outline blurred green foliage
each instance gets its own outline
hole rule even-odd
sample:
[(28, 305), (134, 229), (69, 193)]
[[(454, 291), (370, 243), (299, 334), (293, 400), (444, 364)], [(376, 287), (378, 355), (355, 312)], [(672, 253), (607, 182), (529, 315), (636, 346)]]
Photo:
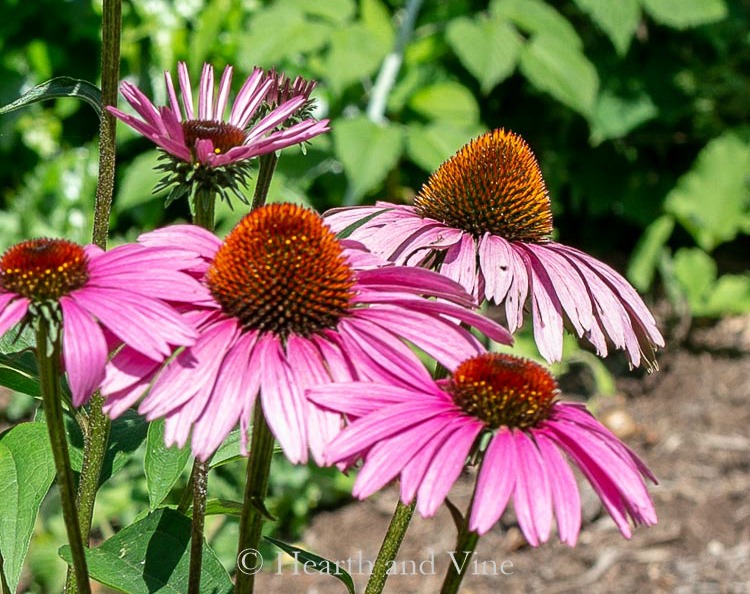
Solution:
[[(433, 169), (475, 135), (495, 127), (511, 128), (525, 137), (539, 157), (553, 200), (559, 239), (619, 263), (639, 244), (628, 266), (628, 277), (643, 291), (664, 279), (698, 316), (750, 310), (746, 255), (750, 228), (748, 113), (750, 109), (750, 5), (738, 0), (514, 0), (427, 2), (396, 0), (329, 0), (319, 3), (296, 0), (131, 0), (123, 5), (122, 76), (137, 84), (158, 103), (164, 103), (163, 70), (174, 72), (177, 60), (185, 60), (196, 78), (204, 61), (236, 67), (235, 88), (255, 64), (318, 80), (318, 116), (332, 118), (332, 133), (314, 141), (305, 154), (292, 148), (283, 155), (271, 192), (272, 199), (301, 202), (320, 209), (381, 199), (408, 201)], [(29, 236), (61, 234), (80, 242), (88, 239), (96, 166), (97, 120), (89, 108), (74, 99), (61, 99), (0, 117), (0, 227), (3, 246)], [(4, 0), (11, 17), (0, 22), (0, 104), (8, 104), (29, 88), (54, 76), (71, 76), (98, 82), (100, 5), (86, 0), (22, 2)], [(162, 209), (162, 197), (151, 193), (156, 180), (154, 147), (124, 126), (119, 126), (119, 178), (113, 215), (114, 237), (132, 238), (137, 232), (188, 216), (184, 204)], [(220, 207), (221, 231), (227, 231), (244, 210)]]
[[(185, 60), (195, 81), (204, 61), (236, 68), (234, 90), (256, 64), (317, 80), (318, 117), (332, 118), (332, 133), (316, 138), (304, 152), (290, 148), (282, 154), (270, 193), (271, 200), (292, 200), (323, 210), (337, 205), (368, 203), (376, 199), (407, 202), (436, 167), (475, 135), (498, 126), (513, 129), (527, 140), (539, 158), (553, 202), (558, 240), (588, 251), (624, 270), (640, 290), (664, 291), (671, 299), (687, 303), (693, 315), (712, 316), (749, 311), (750, 159), (750, 4), (742, 0), (459, 0), (420, 3), (414, 0), (127, 0), (123, 5), (122, 76), (135, 83), (159, 104), (165, 104), (164, 70), (175, 73), (177, 60)], [(63, 236), (79, 242), (89, 241), (96, 175), (98, 118), (85, 103), (65, 97), (0, 116), (0, 248), (39, 235)], [(32, 87), (53, 77), (68, 76), (99, 83), (100, 3), (90, 0), (0, 0), (0, 105), (11, 103)], [(114, 242), (131, 239), (138, 233), (189, 216), (185, 203), (163, 208), (163, 195), (154, 195), (156, 150), (126, 126), (118, 126), (118, 179), (112, 219)], [(350, 479), (326, 470), (290, 467), (273, 475), (271, 511), (280, 518), (275, 532), (294, 539), (315, 509), (335, 504), (351, 488)], [(149, 509), (149, 494), (142, 485), (143, 446), (108, 484), (97, 503), (96, 534), (105, 539)], [(48, 498), (42, 508), (27, 567), (36, 579), (22, 581), (31, 592), (59, 591), (63, 564), (55, 552), (65, 540), (57, 504)], [(208, 540), (226, 567), (233, 567), (236, 520), (219, 514), (208, 519)], [(241, 500), (242, 464), (235, 461), (215, 469), (211, 476), (210, 497)], [(34, 406), (32, 398), (16, 399), (2, 416), (14, 422)], [(219, 206), (220, 232), (226, 232), (245, 210)], [(184, 472), (165, 501), (175, 505), (187, 478)]]

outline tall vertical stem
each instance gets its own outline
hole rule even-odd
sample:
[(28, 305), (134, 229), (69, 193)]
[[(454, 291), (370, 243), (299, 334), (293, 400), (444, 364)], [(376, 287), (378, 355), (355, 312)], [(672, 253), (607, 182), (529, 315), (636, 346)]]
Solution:
[(73, 571), (78, 593), (91, 594), (82, 536), (75, 501), (75, 490), (69, 455), (62, 408), (62, 393), (60, 385), (61, 373), (60, 359), (61, 355), (60, 335), (61, 327), (51, 328), (52, 322), (44, 315), (39, 315), (36, 334), (37, 356), (40, 380), (40, 387), (48, 430), (56, 471), (56, 481), (59, 489), (64, 521), (73, 560)]
[(190, 563), (188, 590), (188, 594), (200, 594), (200, 583), (202, 563), (202, 550), (207, 494), (207, 489), (209, 462), (202, 462), (195, 460), (193, 476), (193, 508), (191, 538)]
[[(76, 501), (79, 514), (81, 534), (86, 544), (89, 539), (95, 500), (108, 441), (111, 423), (103, 411), (104, 398), (97, 392), (91, 397), (89, 422), (82, 430), (84, 434), (84, 454)], [(99, 167), (92, 235), (93, 243), (106, 250), (109, 229), (109, 223), (115, 175), (116, 135), (115, 118), (103, 108), (100, 125), (99, 150)], [(117, 90), (119, 82), (120, 44), (122, 12), (121, 0), (103, 0), (102, 35), (102, 104), (115, 106), (117, 102)], [(77, 592), (70, 571), (67, 578), (67, 592)]]
[[(115, 118), (107, 110), (103, 108), (100, 126), (99, 153), (99, 171), (93, 227), (93, 242), (105, 249), (109, 231), (109, 222), (115, 177), (116, 131)], [(122, 13), (121, 0), (103, 0), (102, 39), (102, 106), (116, 106), (119, 80), (120, 44)]]
[[(450, 563), (439, 594), (456, 594), (469, 565), (468, 561), (472, 555), (476, 547), (479, 537), (478, 533), (470, 531), (464, 526), (461, 530), (458, 536), (455, 551), (454, 562)], [(466, 517), (468, 522), (469, 513)]]
[[(264, 500), (267, 494), (274, 443), (274, 438), (264, 416), (260, 399), (257, 398), (254, 408), (253, 430), (246, 475), (246, 482), (240, 524), (240, 533), (238, 547), (238, 558), (249, 550), (258, 550), (262, 531), (263, 514), (261, 510), (265, 510)], [(265, 204), (271, 181), (278, 159), (275, 153), (261, 155), (258, 177), (252, 203), (252, 210), (261, 207)], [(254, 587), (254, 574), (243, 573), (240, 567), (236, 577), (235, 594), (252, 594)]]
[[(260, 399), (255, 402), (250, 454), (247, 466), (246, 481), (242, 512), (240, 520), (240, 532), (238, 548), (238, 556), (249, 550), (258, 550), (262, 531), (264, 501), (267, 494), (274, 443), (274, 438), (265, 419)], [(237, 572), (235, 594), (249, 594), (253, 592), (255, 575), (244, 573), (241, 569)]]
[[(193, 465), (188, 489), (192, 488), (192, 498), (193, 502), (188, 590), (188, 594), (200, 594), (200, 583), (202, 564), (205, 515), (207, 496), (208, 474), (210, 466), (209, 460), (202, 462), (196, 459)], [(193, 223), (210, 231), (214, 231), (215, 223), (215, 209), (216, 195), (208, 191), (197, 191), (194, 198), (194, 210)], [(182, 505), (187, 499), (183, 497)]]
[(384, 588), (391, 562), (395, 559), (411, 520), (415, 506), (415, 501), (408, 505), (404, 504), (399, 500), (378, 554), (365, 590), (365, 594), (380, 594)]

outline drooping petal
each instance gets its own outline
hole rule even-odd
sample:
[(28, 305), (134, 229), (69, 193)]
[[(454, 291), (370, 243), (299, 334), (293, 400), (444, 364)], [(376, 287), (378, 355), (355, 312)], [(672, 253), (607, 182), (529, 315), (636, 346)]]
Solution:
[(294, 463), (307, 462), (307, 438), (306, 427), (303, 415), (307, 403), (293, 379), (283, 348), (276, 337), (265, 335), (258, 340), (257, 346), (261, 377), (261, 397), (264, 414), (270, 428), (288, 459)]
[(60, 304), (63, 314), (63, 357), (70, 387), (73, 405), (78, 407), (87, 402), (91, 395), (100, 385), (104, 378), (108, 354), (107, 345), (100, 327), (87, 311), (82, 308), (71, 298), (63, 296), (60, 300)]
[(393, 438), (381, 440), (367, 452), (365, 463), (359, 472), (352, 492), (354, 496), (364, 499), (383, 487), (396, 477), (416, 454), (455, 418), (452, 414), (441, 414), (403, 431)]
[(540, 454), (534, 442), (522, 431), (514, 430), (513, 432), (516, 443), (516, 451), (518, 466), (518, 473), (514, 493), (514, 506), (521, 530), (528, 541), (532, 546), (536, 546), (547, 541), (550, 537), (552, 517), (551, 496), (548, 475)]
[(436, 456), (440, 463), (431, 465), (427, 470), (423, 478), (417, 494), (417, 509), (423, 517), (432, 517), (442, 503), (463, 469), (472, 446), (480, 432), (484, 427), (482, 423), (475, 421), (467, 422), (456, 428), (452, 434), (448, 436)]
[(493, 437), (485, 453), (475, 489), (474, 503), (469, 521), (469, 529), (481, 535), (485, 533), (499, 520), (506, 508), (511, 495), (515, 487), (518, 474), (518, 464), (514, 438), (510, 430), (506, 428), (498, 431)]
[(257, 333), (246, 333), (238, 338), (226, 353), (217, 374), (217, 379), (211, 393), (211, 400), (207, 403), (202, 413), (194, 423), (191, 445), (194, 455), (204, 461), (215, 452), (239, 420), (246, 406), (252, 406), (259, 390), (260, 376), (247, 366), (248, 354), (252, 352)]
[(553, 505), (557, 522), (560, 540), (572, 547), (576, 544), (581, 524), (581, 504), (579, 491), (571, 468), (555, 444), (541, 431), (534, 431), (534, 437), (542, 457), (543, 466), (547, 469)]

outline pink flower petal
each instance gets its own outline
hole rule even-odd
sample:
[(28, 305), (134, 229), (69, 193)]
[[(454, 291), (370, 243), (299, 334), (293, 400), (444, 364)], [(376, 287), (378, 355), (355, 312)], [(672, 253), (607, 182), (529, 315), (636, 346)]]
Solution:
[(514, 490), (518, 474), (518, 457), (512, 432), (506, 428), (501, 428), (493, 437), (487, 449), (479, 472), (471, 514), (469, 521), (469, 529), (481, 535), (489, 531), (502, 515)]
[(100, 385), (104, 378), (108, 354), (107, 346), (102, 332), (95, 320), (70, 297), (62, 296), (59, 303), (63, 313), (63, 355), (71, 393), (73, 405), (77, 407), (87, 402), (91, 395)]

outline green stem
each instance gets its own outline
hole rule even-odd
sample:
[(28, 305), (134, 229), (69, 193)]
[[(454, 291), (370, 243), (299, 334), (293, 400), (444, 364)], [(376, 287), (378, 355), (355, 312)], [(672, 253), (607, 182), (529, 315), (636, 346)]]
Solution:
[(194, 208), (193, 223), (210, 231), (213, 231), (215, 227), (215, 211), (216, 195), (209, 191), (198, 190), (195, 195), (194, 202)]
[(40, 380), (40, 385), (47, 424), (56, 470), (56, 478), (60, 494), (61, 504), (73, 561), (73, 568), (77, 590), (83, 594), (91, 594), (82, 536), (74, 497), (75, 491), (64, 424), (61, 400), (62, 396), (60, 384), (61, 372), (60, 358), (61, 353), (60, 336), (60, 328), (50, 328), (51, 322), (44, 314), (38, 317), (38, 325), (36, 334), (37, 356)]
[[(455, 594), (458, 590), (469, 565), (469, 561), (475, 549), (479, 538), (478, 534), (467, 529), (463, 528), (458, 536), (455, 550), (455, 554), (452, 561), (449, 565), (443, 584), (439, 594)], [(467, 513), (467, 522), (469, 516)]]
[[(193, 503), (188, 588), (189, 594), (199, 594), (203, 552), (203, 546), (209, 465), (209, 461), (203, 462), (195, 459), (186, 490), (177, 508), (184, 513), (190, 504), (191, 494)], [(199, 191), (195, 193), (193, 223), (210, 231), (214, 231), (215, 223), (215, 212), (216, 194), (206, 191)]]
[(201, 462), (196, 460), (193, 470), (193, 513), (188, 590), (188, 594), (200, 594), (200, 586), (203, 546), (203, 537), (207, 496), (207, 487), (209, 462)]
[[(260, 543), (265, 506), (264, 502), (267, 493), (274, 445), (274, 438), (264, 416), (260, 399), (255, 402), (251, 446), (246, 473), (246, 482), (240, 524), (240, 533), (238, 547), (238, 558), (249, 549), (257, 551)], [(271, 181), (278, 159), (275, 153), (261, 155), (258, 177), (251, 207), (251, 211), (265, 204)], [(236, 574), (235, 594), (252, 594), (254, 587), (254, 574), (247, 574), (240, 570)]]
[[(409, 505), (405, 505), (399, 500), (387, 532), (382, 543), (375, 562), (372, 573), (368, 579), (365, 594), (380, 594), (383, 590), (388, 576), (387, 572), (391, 563), (395, 558), (411, 521), (416, 503), (416, 500)], [(448, 369), (438, 362), (432, 375), (436, 379), (441, 379), (447, 377), (449, 373)]]
[[(116, 119), (104, 108), (100, 125), (99, 156), (99, 172), (93, 226), (93, 242), (103, 249), (106, 247), (109, 230), (109, 223), (115, 176), (115, 165)], [(102, 106), (116, 106), (119, 80), (120, 44), (122, 13), (121, 0), (103, 0), (102, 39)]]
[[(243, 505), (240, 521), (240, 533), (238, 547), (238, 558), (249, 550), (258, 550), (262, 531), (262, 526), (265, 508), (264, 503), (268, 488), (271, 462), (274, 446), (274, 438), (264, 416), (260, 399), (255, 402), (251, 446), (247, 468), (246, 481)], [(255, 575), (246, 574), (240, 570), (236, 576), (235, 594), (249, 594), (253, 592)]]
[(184, 490), (183, 490), (181, 498), (177, 506), (177, 511), (184, 515), (188, 515), (188, 511), (192, 505), (194, 492), (193, 486), (195, 483), (196, 468), (199, 462), (195, 461), (192, 467), (188, 481)]
[[(111, 423), (103, 411), (104, 398), (97, 392), (91, 399), (90, 414), (85, 425), (80, 425), (84, 435), (84, 447), (82, 467), (76, 501), (80, 513), (79, 518), (82, 538), (88, 544), (93, 514), (94, 504), (99, 484), (103, 461), (106, 453)], [(100, 124), (99, 153), (99, 167), (92, 235), (93, 243), (106, 250), (115, 175), (116, 151), (116, 119), (104, 108)], [(121, 0), (103, 0), (102, 35), (102, 74), (101, 81), (103, 106), (116, 106), (119, 80), (120, 44), (122, 13)], [(68, 571), (65, 590), (74, 594), (76, 589), (72, 574)]]
[(384, 589), (391, 563), (395, 558), (408, 528), (414, 512), (415, 502), (405, 505), (399, 500), (378, 554), (371, 574), (366, 585), (365, 594), (380, 594)]
[(274, 152), (259, 156), (259, 171), (251, 207), (251, 211), (265, 204), (267, 196), (278, 159)]
[(91, 398), (91, 409), (87, 421), (87, 429), (84, 433), (84, 454), (78, 488), (76, 504), (78, 510), (82, 536), (85, 542), (88, 542), (92, 523), (94, 504), (106, 452), (111, 422), (102, 409), (104, 399), (97, 391)]

